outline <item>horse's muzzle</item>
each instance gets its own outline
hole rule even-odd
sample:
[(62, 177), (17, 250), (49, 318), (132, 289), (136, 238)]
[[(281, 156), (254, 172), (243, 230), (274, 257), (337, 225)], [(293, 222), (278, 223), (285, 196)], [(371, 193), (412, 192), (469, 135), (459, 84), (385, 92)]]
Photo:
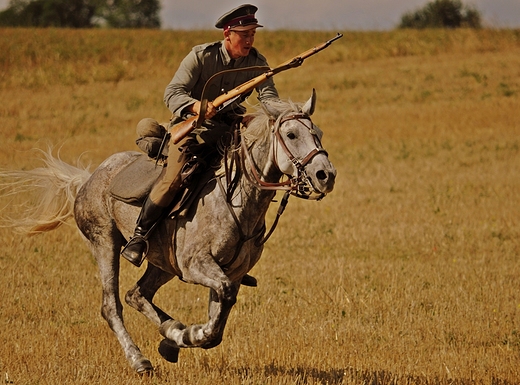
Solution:
[(335, 168), (329, 160), (327, 156), (323, 155), (324, 156), (316, 156), (307, 166), (305, 171), (310, 182), (315, 191), (318, 193), (326, 194), (331, 192), (333, 190), (335, 182), (337, 172)]

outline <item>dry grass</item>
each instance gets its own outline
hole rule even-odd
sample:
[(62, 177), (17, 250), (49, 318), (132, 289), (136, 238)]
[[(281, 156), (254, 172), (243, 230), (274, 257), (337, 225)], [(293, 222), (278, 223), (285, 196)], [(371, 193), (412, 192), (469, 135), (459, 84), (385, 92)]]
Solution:
[[(114, 337), (99, 314), (101, 296), (95, 263), (72, 225), (38, 237), (26, 238), (0, 228), (0, 290), (3, 299), (0, 308), (0, 381), (16, 384), (216, 384), (512, 384), (520, 382), (519, 218), (520, 214), (520, 31), (397, 31), (389, 33), (351, 33), (295, 70), (278, 75), (275, 80), (283, 97), (303, 102), (314, 86), (318, 91), (318, 108), (314, 120), (325, 132), (324, 143), (339, 171), (336, 190), (320, 203), (292, 200), (254, 273), (261, 283), (257, 289), (244, 288), (231, 316), (223, 343), (213, 350), (182, 350), (179, 363), (171, 366), (157, 354), (158, 331), (132, 309), (126, 309), (126, 323), (141, 348), (157, 367), (156, 377), (140, 379), (129, 368)], [(38, 165), (29, 150), (49, 142), (62, 146), (61, 157), (73, 163), (80, 154), (95, 166), (113, 152), (134, 148), (134, 126), (142, 117), (169, 118), (161, 96), (179, 61), (193, 44), (219, 38), (217, 33), (202, 32), (22, 30), (0, 30), (0, 136), (5, 150), (0, 155), (0, 168), (24, 168)], [(206, 290), (174, 281), (159, 292), (156, 303), (184, 322), (199, 322), (206, 318)], [(261, 32), (256, 42), (273, 66), (331, 37), (326, 33)], [(122, 271), (122, 293), (138, 279), (141, 271), (125, 264)], [(5, 198), (0, 207), (7, 211)]]

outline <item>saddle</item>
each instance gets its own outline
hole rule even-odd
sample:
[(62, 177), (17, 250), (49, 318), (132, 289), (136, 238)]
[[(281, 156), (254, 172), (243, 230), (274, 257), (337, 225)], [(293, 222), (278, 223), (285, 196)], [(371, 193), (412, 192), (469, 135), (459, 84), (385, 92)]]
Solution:
[[(117, 174), (109, 185), (109, 192), (113, 198), (128, 204), (141, 207), (146, 199), (152, 188), (162, 171), (164, 166), (160, 164), (156, 164), (156, 160), (152, 159), (145, 154), (140, 154)], [(172, 203), (169, 215), (171, 217), (179, 214), (188, 210), (200, 191), (214, 176), (214, 172), (210, 170), (203, 172), (199, 172), (199, 163), (195, 162), (188, 162), (183, 170), (182, 175), (185, 182), (177, 194)], [(194, 174), (197, 174), (197, 178), (193, 178)]]
[[(141, 207), (164, 168), (163, 164), (167, 157), (167, 146), (170, 134), (155, 119), (145, 118), (138, 123), (136, 131), (139, 137), (136, 142), (139, 148), (146, 153), (139, 155), (116, 175), (109, 186), (109, 192), (113, 198), (128, 204)], [(181, 171), (182, 184), (170, 207), (170, 217), (178, 215), (181, 211), (189, 209), (192, 203), (206, 184), (215, 177), (215, 169), (207, 166), (213, 162), (210, 157), (204, 160), (188, 151), (189, 158), (185, 163)], [(238, 144), (240, 121), (235, 119), (234, 136), (234, 142)], [(228, 182), (228, 187), (231, 183), (236, 188), (236, 180)], [(233, 189), (227, 193), (232, 195)], [(231, 174), (228, 169), (225, 174)], [(234, 176), (238, 178), (238, 173)]]

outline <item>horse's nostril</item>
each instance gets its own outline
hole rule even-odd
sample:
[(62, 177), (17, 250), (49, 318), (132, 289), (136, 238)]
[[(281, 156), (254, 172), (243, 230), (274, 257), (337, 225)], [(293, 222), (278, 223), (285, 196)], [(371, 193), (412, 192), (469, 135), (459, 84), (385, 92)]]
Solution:
[(325, 171), (321, 170), (316, 173), (316, 177), (320, 180), (325, 180), (327, 177), (327, 173), (326, 175)]

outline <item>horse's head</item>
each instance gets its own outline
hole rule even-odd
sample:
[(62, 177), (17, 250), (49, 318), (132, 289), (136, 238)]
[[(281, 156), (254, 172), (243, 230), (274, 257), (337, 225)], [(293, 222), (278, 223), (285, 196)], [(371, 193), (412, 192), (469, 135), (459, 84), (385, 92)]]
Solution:
[[(328, 158), (328, 154), (322, 147), (321, 140), (323, 133), (310, 119), (314, 111), (316, 102), (316, 94), (314, 90), (312, 96), (302, 107), (284, 112), (278, 115), (273, 127), (274, 138), (273, 142), (273, 159), (280, 171), (291, 178), (298, 190), (297, 195), (309, 198), (311, 191), (322, 196), (332, 191), (335, 184), (336, 170)], [(268, 105), (267, 108), (272, 115), (273, 113)]]

